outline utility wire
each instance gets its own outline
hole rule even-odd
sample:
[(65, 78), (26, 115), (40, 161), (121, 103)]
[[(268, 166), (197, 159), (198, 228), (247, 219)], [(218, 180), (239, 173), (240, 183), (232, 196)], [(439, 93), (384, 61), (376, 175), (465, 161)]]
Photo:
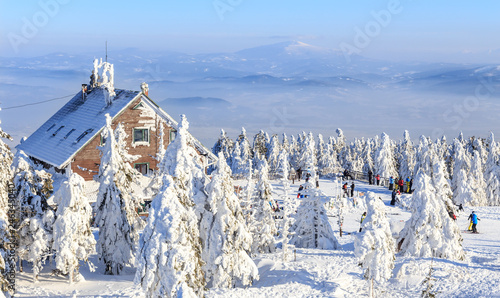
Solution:
[(36, 105), (48, 102), (62, 99), (67, 98), (71, 96), (73, 96), (76, 94), (72, 94), (68, 95), (61, 97), (50, 99), (38, 102), (37, 102), (26, 104), (15, 106), (8, 107), (4, 108), (1, 108), (1, 110), (5, 110), (19, 108), (29, 106)]

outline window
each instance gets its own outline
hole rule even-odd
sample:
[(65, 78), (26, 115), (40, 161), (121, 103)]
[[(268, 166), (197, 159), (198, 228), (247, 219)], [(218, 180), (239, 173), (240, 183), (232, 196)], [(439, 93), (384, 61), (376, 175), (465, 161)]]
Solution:
[(134, 143), (142, 142), (147, 143), (149, 143), (149, 132), (148, 128), (135, 128), (134, 127), (133, 132)]
[(64, 128), (64, 126), (62, 126), (58, 128), (53, 134), (53, 136), (57, 136), (56, 135), (60, 130)]
[(81, 141), (87, 134), (91, 133), (94, 129), (90, 128), (92, 129), (88, 129), (81, 134), (76, 140), (74, 143), (76, 144), (77, 143)]
[(106, 141), (107, 138), (105, 137), (101, 134), (100, 137), (100, 146), (101, 146), (105, 145)]
[(147, 175), (149, 171), (149, 163), (135, 163), (134, 166), (135, 169), (139, 172), (144, 175)]
[(64, 138), (65, 139), (66, 139), (77, 129), (71, 129), (66, 135)]
[(174, 130), (170, 130), (169, 141), (171, 144), (175, 139), (176, 135), (176, 131)]

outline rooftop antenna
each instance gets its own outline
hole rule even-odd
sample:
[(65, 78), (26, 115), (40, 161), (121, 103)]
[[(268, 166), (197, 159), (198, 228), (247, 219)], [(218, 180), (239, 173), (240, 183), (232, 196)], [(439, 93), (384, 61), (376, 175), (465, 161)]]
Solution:
[(107, 52), (107, 41), (106, 39), (105, 46), (106, 55), (105, 58), (106, 56), (105, 60), (107, 63), (107, 55), (108, 57)]

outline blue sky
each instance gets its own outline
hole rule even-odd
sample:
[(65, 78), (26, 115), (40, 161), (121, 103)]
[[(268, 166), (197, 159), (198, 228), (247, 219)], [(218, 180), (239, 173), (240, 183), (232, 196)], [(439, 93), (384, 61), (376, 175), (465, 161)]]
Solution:
[[(259, 0), (125, 1), (102, 1), (50, 0), (30, 1), (4, 0), (0, 3), (0, 56), (35, 56), (58, 51), (72, 53), (102, 50), (105, 39), (113, 49), (132, 47), (156, 50), (171, 50), (194, 53), (234, 51), (245, 48), (293, 39), (328, 48), (338, 48), (342, 43), (353, 44), (358, 27), (364, 33), (371, 24), (375, 33), (370, 36), (368, 46), (361, 48), (361, 55), (386, 59), (423, 60), (468, 60), (487, 59), (487, 52), (500, 49), (500, 41), (497, 37), (497, 30), (500, 26), (500, 2), (496, 1), (393, 1), (309, 1), (283, 0), (267, 1)], [(373, 22), (377, 21), (372, 13), (389, 12), (390, 19), (384, 27), (378, 22), (378, 31)], [(22, 30), (31, 26), (27, 22), (35, 27), (35, 33)], [(389, 7), (396, 7), (397, 12), (391, 13)]]

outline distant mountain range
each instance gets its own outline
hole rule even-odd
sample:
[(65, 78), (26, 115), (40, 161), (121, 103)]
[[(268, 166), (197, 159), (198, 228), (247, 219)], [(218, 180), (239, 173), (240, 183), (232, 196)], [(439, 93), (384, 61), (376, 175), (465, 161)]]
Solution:
[[(487, 113), (500, 112), (495, 101), (490, 100), (498, 98), (500, 87), (500, 65), (487, 65), (413, 62), (409, 63), (376, 60), (353, 54), (348, 63), (342, 52), (310, 45), (299, 41), (289, 41), (241, 50), (233, 53), (187, 54), (169, 51), (159, 52), (150, 52), (133, 48), (108, 52), (109, 61), (115, 66), (115, 87), (139, 90), (140, 82), (149, 82), (151, 97), (173, 114), (186, 113), (195, 125), (205, 125), (203, 139), (212, 140), (218, 135), (219, 128), (224, 126), (229, 132), (239, 130), (241, 126), (257, 130), (261, 128), (271, 127), (272, 117), (277, 117), (275, 110), (285, 109), (297, 119), (305, 115), (312, 117), (303, 129), (293, 118), (282, 123), (283, 130), (311, 130), (324, 131), (349, 126), (353, 133), (379, 133), (383, 130), (391, 131), (396, 123), (401, 126), (410, 126), (411, 120), (421, 124), (423, 132), (433, 126), (426, 123), (437, 118), (444, 131), (460, 129), (466, 131), (476, 124), (467, 125), (465, 121), (462, 127), (456, 128), (443, 118), (442, 111), (469, 96), (474, 96), (476, 88), (486, 88), (489, 101), (472, 112), (478, 112), (487, 107)], [(88, 82), (94, 58), (100, 57), (103, 53), (88, 53), (75, 55), (63, 53), (28, 58), (12, 58), (0, 57), (0, 107), (7, 107), (40, 101), (78, 92), (81, 84)], [(55, 112), (65, 101), (61, 100), (29, 108), (12, 109), (1, 113), (2, 125), (6, 131), (11, 131), (17, 138), (30, 133)], [(370, 118), (389, 117), (393, 122), (383, 119), (379, 121), (381, 127), (374, 128), (370, 121), (360, 118), (359, 113), (369, 113)], [(391, 111), (414, 111), (416, 116), (401, 117)], [(214, 130), (208, 134), (206, 124)], [(356, 116), (348, 112), (357, 110)], [(486, 118), (494, 120), (493, 115)]]

